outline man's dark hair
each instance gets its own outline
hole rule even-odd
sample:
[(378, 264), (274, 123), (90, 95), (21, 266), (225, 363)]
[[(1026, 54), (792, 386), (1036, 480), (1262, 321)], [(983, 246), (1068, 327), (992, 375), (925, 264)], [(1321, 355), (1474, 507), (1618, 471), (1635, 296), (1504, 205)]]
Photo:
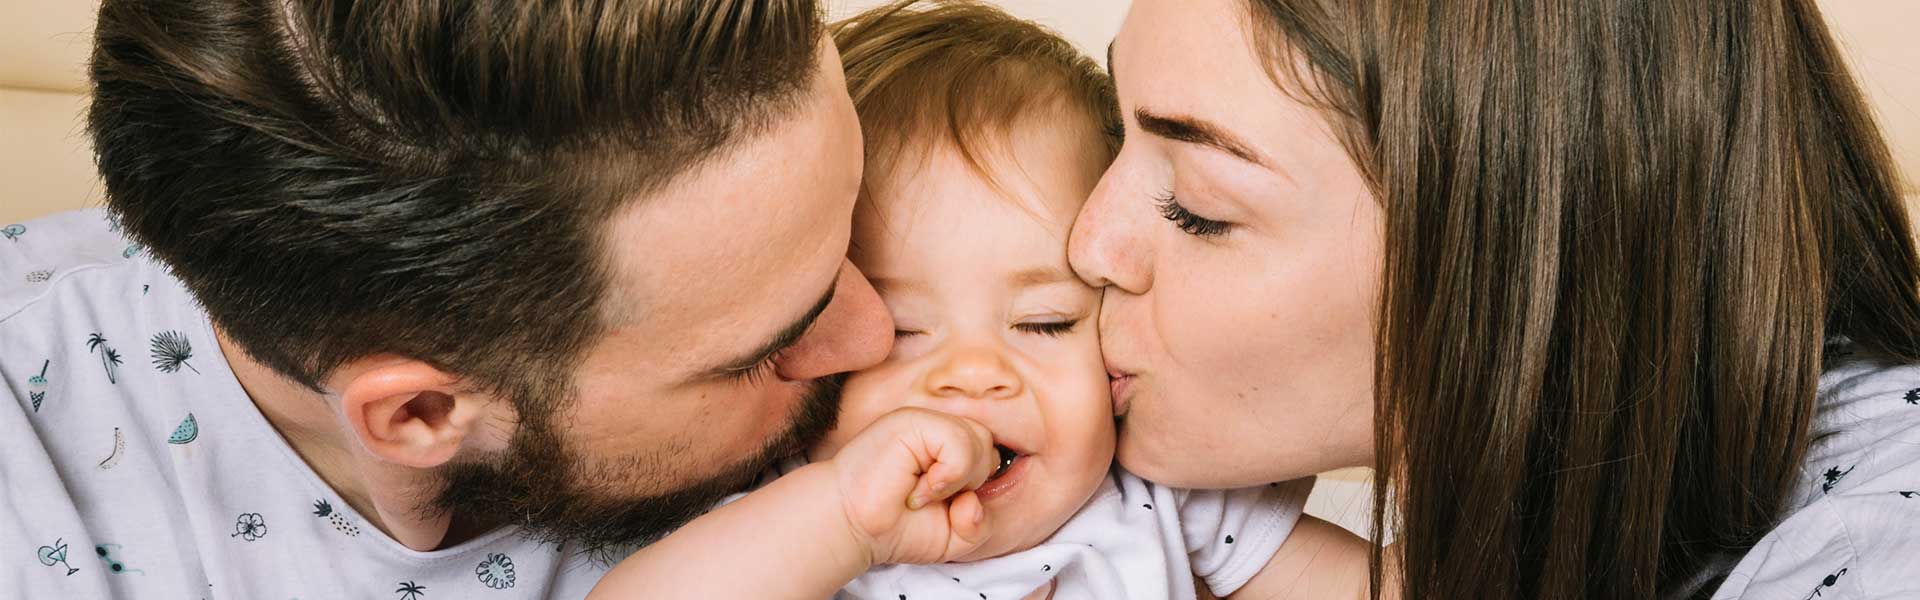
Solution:
[(90, 70), (94, 93), (88, 121), (110, 205), (130, 234), (183, 281), (218, 326), (254, 359), (317, 391), (328, 372), (347, 361), (382, 352), (416, 358), (518, 398), (547, 397), (571, 377), (571, 363), (602, 332), (609, 284), (602, 238), (613, 211), (797, 109), (815, 75), (823, 19), (814, 0), (606, 0), (596, 1), (106, 0), (100, 10)]

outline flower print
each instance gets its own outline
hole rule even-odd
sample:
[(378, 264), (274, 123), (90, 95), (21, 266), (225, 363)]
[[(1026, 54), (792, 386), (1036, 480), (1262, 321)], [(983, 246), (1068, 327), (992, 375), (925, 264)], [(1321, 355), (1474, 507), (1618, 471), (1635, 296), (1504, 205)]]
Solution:
[(494, 553), (476, 567), (476, 573), (480, 581), (490, 588), (498, 590), (512, 588), (515, 584), (516, 579), (513, 562), (506, 554)]
[(1852, 471), (1855, 467), (1851, 466), (1845, 471), (1841, 471), (1836, 467), (1832, 467), (1823, 474), (1824, 481), (1822, 485), (1822, 489), (1823, 493), (1830, 492), (1837, 484), (1842, 479)]
[(240, 537), (247, 541), (254, 541), (264, 536), (267, 531), (263, 516), (258, 513), (243, 513), (237, 519), (235, 527), (236, 531), (229, 537)]

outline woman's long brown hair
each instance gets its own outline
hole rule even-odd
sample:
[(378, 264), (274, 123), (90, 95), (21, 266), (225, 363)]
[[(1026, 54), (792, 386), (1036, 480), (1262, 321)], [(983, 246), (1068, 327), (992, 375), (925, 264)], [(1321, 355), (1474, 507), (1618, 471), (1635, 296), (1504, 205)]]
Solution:
[[(1288, 91), (1325, 109), (1385, 211), (1386, 260), (1378, 327), (1376, 531), (1394, 531), (1399, 545), (1374, 552), (1374, 590), (1393, 584), (1408, 598), (1637, 598), (1705, 596), (1737, 558), (1776, 525), (1801, 474), (1824, 352), (1840, 339), (1899, 361), (1920, 361), (1920, 313), (1914, 247), (1888, 151), (1812, 0), (1648, 2), (1623, 0), (1531, 1), (1249, 0), (1256, 43)], [(1402, 567), (1382, 574), (1387, 551)]]

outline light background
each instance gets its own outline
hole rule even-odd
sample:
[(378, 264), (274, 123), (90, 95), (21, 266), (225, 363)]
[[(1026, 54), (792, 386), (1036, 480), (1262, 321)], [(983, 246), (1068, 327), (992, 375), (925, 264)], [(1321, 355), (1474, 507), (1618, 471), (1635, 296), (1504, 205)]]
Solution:
[[(22, 221), (53, 212), (100, 204), (101, 194), (78, 117), (85, 104), (84, 64), (96, 2), (92, 0), (0, 0), (0, 224)], [(1819, 0), (1821, 6), (1861, 80), (1901, 163), (1908, 193), (1920, 192), (1920, 41), (1911, 33), (1920, 20), (1920, 2), (1909, 0)], [(1125, 14), (1127, 0), (1000, 0), (1014, 14), (1047, 24), (1098, 60)], [(1366, 470), (1354, 469), (1323, 475), (1308, 511), (1357, 531), (1365, 531), (1370, 509)], [(874, 0), (828, 0), (831, 16), (840, 17), (883, 2)]]

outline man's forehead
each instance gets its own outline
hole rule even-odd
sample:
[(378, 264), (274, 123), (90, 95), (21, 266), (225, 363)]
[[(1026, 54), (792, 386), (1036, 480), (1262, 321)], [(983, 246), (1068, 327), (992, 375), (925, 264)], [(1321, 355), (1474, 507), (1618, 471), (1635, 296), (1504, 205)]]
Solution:
[[(679, 181), (617, 212), (607, 233), (612, 289), (606, 315), (617, 330), (639, 335), (655, 348), (690, 360), (709, 359), (714, 351), (732, 350), (772, 333), (816, 301), (834, 280), (846, 250), (851, 203), (858, 186), (860, 151), (857, 124), (848, 107), (834, 106), (832, 96), (816, 89), (808, 104), (765, 131), (723, 152)], [(837, 78), (819, 77), (827, 85), (842, 85)]]

